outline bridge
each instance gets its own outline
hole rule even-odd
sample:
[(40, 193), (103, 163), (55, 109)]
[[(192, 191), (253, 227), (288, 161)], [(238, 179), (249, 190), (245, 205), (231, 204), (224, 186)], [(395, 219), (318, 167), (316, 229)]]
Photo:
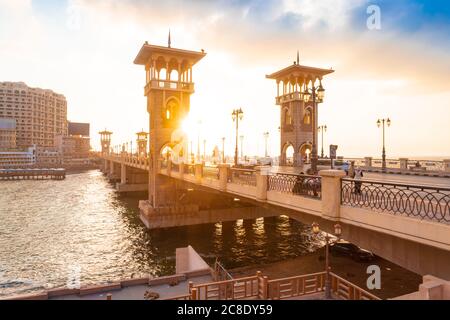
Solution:
[[(341, 224), (343, 238), (369, 250), (384, 258), (420, 274), (427, 273), (446, 278), (450, 276), (449, 264), (450, 256), (450, 188), (402, 184), (365, 180), (361, 182), (360, 193), (355, 192), (355, 185), (358, 181), (347, 178), (344, 172), (339, 170), (321, 170), (317, 176), (281, 172), (280, 168), (262, 166), (251, 169), (234, 168), (230, 164), (208, 165), (201, 163), (174, 163), (169, 159), (160, 159), (157, 166), (158, 174), (170, 180), (173, 192), (181, 197), (186, 194), (198, 192), (202, 194), (203, 202), (191, 203), (175, 199), (175, 205), (162, 206), (156, 210), (152, 210), (147, 200), (140, 200), (141, 219), (148, 228), (159, 228), (244, 219), (252, 219), (283, 214), (304, 223), (318, 222), (323, 230), (331, 233), (335, 223)], [(135, 189), (136, 184), (125, 184), (136, 176), (147, 177), (149, 170), (149, 158), (124, 153), (120, 155), (112, 154), (105, 156), (102, 169), (110, 178), (121, 177), (117, 184), (117, 190), (143, 190), (140, 186)], [(206, 204), (210, 197), (229, 198), (232, 208), (208, 208)]]
[[(187, 138), (179, 129), (182, 121), (189, 112), (190, 96), (194, 91), (192, 76), (193, 66), (207, 54), (203, 51), (199, 52), (152, 45), (144, 43), (135, 60), (135, 64), (144, 66), (146, 74), (144, 93), (147, 97), (147, 110), (149, 114), (149, 133), (138, 132), (138, 147), (135, 153), (110, 148), (112, 131), (100, 131), (103, 163), (102, 170), (116, 185), (118, 192), (148, 191), (148, 198), (139, 202), (141, 220), (149, 228), (158, 228), (249, 219), (271, 216), (286, 215), (305, 224), (318, 222), (323, 231), (331, 233), (336, 223), (341, 225), (343, 238), (380, 256), (419, 274), (429, 274), (450, 280), (450, 188), (438, 186), (393, 183), (373, 180), (356, 181), (345, 177), (344, 170), (316, 170), (317, 160), (316, 134), (318, 106), (323, 100), (322, 78), (334, 70), (302, 66), (298, 62), (266, 77), (276, 80), (277, 88), (276, 104), (280, 106), (280, 128), (281, 144), (279, 168), (263, 166), (244, 169), (224, 163), (212, 165), (198, 159), (194, 161), (187, 157)], [(313, 175), (286, 172), (283, 168), (289, 163), (286, 152), (289, 147), (294, 149), (292, 165), (300, 169), (311, 159)], [(403, 159), (401, 167), (406, 166)]]

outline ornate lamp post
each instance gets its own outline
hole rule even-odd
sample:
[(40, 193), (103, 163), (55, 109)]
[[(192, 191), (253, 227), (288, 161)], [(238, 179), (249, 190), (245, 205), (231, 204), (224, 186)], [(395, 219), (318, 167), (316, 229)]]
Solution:
[[(327, 232), (325, 237), (326, 243), (326, 256), (325, 261), (326, 267), (325, 292), (325, 298), (327, 299), (331, 299), (331, 292), (330, 275), (329, 254), (329, 247), (331, 243), (331, 238), (330, 236)], [(338, 239), (339, 241), (341, 234), (342, 230), (340, 225), (335, 223), (334, 228), (334, 232)], [(319, 224), (315, 222), (312, 225), (312, 229), (313, 233), (317, 235), (320, 231)]]
[(265, 139), (265, 157), (268, 157), (268, 144), (269, 132), (264, 132), (263, 135)]
[(244, 157), (243, 152), (243, 145), (244, 135), (240, 135), (240, 143), (241, 151), (240, 149), (241, 159), (245, 158)]
[(383, 145), (382, 150), (382, 171), (385, 172), (386, 170), (386, 162), (385, 143), (385, 124), (389, 127), (391, 123), (391, 120), (388, 118), (384, 118), (382, 119), (378, 119), (377, 121), (377, 125), (379, 128), (382, 124), (382, 141)]
[(237, 166), (238, 162), (238, 135), (239, 121), (240, 119), (242, 122), (243, 117), (243, 111), (240, 107), (239, 109), (234, 109), (232, 112), (232, 116), (233, 122), (236, 122), (236, 135), (235, 154), (234, 165)]
[(324, 158), (324, 145), (323, 141), (324, 133), (325, 131), (326, 133), (327, 127), (326, 125), (322, 125), (318, 127), (318, 132), (321, 132), (321, 158)]
[[(311, 97), (313, 106), (311, 116), (312, 120), (313, 136), (311, 156), (311, 169), (315, 175), (317, 172), (317, 164), (318, 160), (317, 149), (316, 118), (317, 104), (323, 102), (325, 90), (322, 85), (320, 78), (319, 81), (319, 87), (316, 87), (314, 82), (311, 83), (311, 88), (310, 90), (306, 84), (303, 94), (303, 99), (304, 103), (308, 103)], [(311, 89), (311, 93), (310, 92)]]

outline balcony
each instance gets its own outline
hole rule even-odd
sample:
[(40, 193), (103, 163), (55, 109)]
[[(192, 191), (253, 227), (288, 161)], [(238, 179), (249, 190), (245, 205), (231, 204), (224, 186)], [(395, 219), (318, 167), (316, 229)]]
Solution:
[(282, 105), (280, 104), (284, 103), (296, 100), (300, 101), (301, 99), (301, 93), (299, 92), (294, 92), (290, 93), (278, 96), (275, 99), (275, 103), (278, 105)]
[(144, 94), (146, 94), (151, 90), (159, 89), (160, 90), (171, 90), (182, 91), (192, 93), (194, 92), (194, 83), (190, 82), (181, 82), (169, 80), (162, 80), (154, 79), (147, 83), (147, 84), (144, 89)]

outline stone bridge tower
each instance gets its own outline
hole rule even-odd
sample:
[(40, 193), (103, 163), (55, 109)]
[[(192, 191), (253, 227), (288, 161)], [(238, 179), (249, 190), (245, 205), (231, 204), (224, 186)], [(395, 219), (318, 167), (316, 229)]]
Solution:
[(137, 143), (137, 152), (138, 156), (143, 156), (147, 154), (148, 133), (143, 130), (140, 130), (142, 131), (136, 133), (137, 137), (136, 141)]
[(100, 136), (101, 148), (102, 155), (105, 155), (110, 153), (110, 148), (111, 138), (112, 132), (106, 130), (99, 132)]
[(168, 207), (173, 205), (174, 190), (169, 179), (158, 174), (157, 169), (158, 161), (162, 156), (170, 153), (172, 162), (177, 163), (180, 157), (186, 154), (184, 147), (185, 143), (181, 130), (181, 123), (189, 112), (190, 106), (190, 96), (194, 91), (194, 84), (192, 78), (192, 67), (207, 54), (203, 50), (199, 52), (173, 48), (170, 45), (170, 37), (167, 47), (147, 44), (145, 41), (133, 63), (145, 66), (146, 82), (144, 93), (147, 98), (147, 109), (149, 116), (150, 159), (149, 182), (149, 199), (148, 204), (151, 208)]
[[(309, 162), (310, 154), (312, 150), (313, 136), (313, 130), (317, 130), (318, 125), (317, 120), (317, 104), (323, 101), (316, 99), (316, 105), (310, 99), (304, 98), (305, 87), (322, 80), (323, 76), (335, 72), (331, 69), (323, 69), (299, 65), (299, 58), (297, 53), (297, 60), (291, 65), (265, 77), (276, 80), (277, 88), (277, 95), (275, 99), (275, 103), (280, 106), (280, 134), (281, 140), (280, 165), (285, 165), (302, 166), (305, 162)], [(286, 153), (291, 146), (293, 149), (293, 157), (292, 162), (287, 160)]]

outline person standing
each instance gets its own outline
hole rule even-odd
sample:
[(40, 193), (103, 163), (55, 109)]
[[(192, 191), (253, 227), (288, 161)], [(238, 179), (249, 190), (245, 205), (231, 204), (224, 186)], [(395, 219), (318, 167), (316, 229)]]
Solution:
[(354, 190), (356, 194), (361, 194), (361, 190), (362, 180), (361, 182), (363, 175), (363, 171), (358, 167), (357, 167), (354, 172), (354, 182), (355, 190)]
[(355, 161), (350, 161), (350, 164), (347, 171), (347, 176), (351, 178), (354, 178), (355, 174)]

